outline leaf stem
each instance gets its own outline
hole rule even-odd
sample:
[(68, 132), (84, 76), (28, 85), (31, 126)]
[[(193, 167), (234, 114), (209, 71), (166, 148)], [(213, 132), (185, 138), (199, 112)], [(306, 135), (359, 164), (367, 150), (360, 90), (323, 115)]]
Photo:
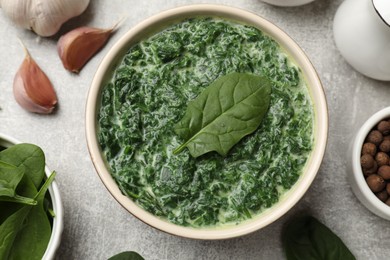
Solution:
[(2, 197), (1, 200), (2, 201), (18, 203), (23, 204), (30, 205), (35, 206), (33, 205), (37, 205), (37, 201), (34, 199), (17, 195), (13, 196), (15, 197)]
[(50, 208), (47, 210), (49, 214), (53, 219), (54, 217), (55, 219), (56, 215), (53, 209), (51, 208)]
[(38, 199), (41, 197), (43, 198), (43, 197), (50, 185), (53, 181), (55, 176), (56, 176), (56, 172), (54, 170), (48, 178), (47, 178), (45, 182), (41, 187), (37, 194), (36, 194), (35, 198)]
[(173, 154), (176, 155), (182, 152), (188, 144), (190, 142), (188, 141), (178, 147), (173, 151)]

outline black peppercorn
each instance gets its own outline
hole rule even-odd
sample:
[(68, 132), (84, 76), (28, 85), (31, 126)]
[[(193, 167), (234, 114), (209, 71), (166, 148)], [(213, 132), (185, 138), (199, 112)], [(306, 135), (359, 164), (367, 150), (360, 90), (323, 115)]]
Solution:
[(384, 120), (380, 122), (379, 122), (377, 126), (378, 132), (379, 130), (382, 134), (387, 135), (390, 133), (390, 122), (388, 121), (384, 121)]
[(371, 174), (373, 175), (368, 176), (366, 180), (366, 181), (368, 185), (371, 190), (372, 191), (376, 193), (382, 191), (385, 187), (386, 183), (382, 177), (376, 174)]
[(382, 165), (384, 166), (379, 167), (378, 171), (378, 175), (379, 175), (385, 180), (390, 180), (390, 166), (388, 165)]
[(379, 199), (383, 202), (385, 202), (389, 197), (389, 196), (386, 190), (382, 190), (382, 191), (375, 194), (378, 198)]
[(376, 163), (377, 161), (378, 166), (388, 165), (390, 161), (390, 158), (386, 153), (382, 152), (378, 152), (375, 157)]
[(380, 150), (384, 152), (390, 152), (390, 140), (384, 140), (380, 143), (379, 148)]
[(367, 154), (372, 155), (370, 156), (375, 156), (376, 152), (377, 152), (377, 148), (375, 144), (371, 143), (365, 143), (362, 148), (362, 155)]
[(362, 156), (361, 155), (360, 163), (361, 161), (361, 165), (363, 169), (371, 169), (374, 165), (374, 161), (375, 163), (373, 156), (369, 155), (370, 154), (366, 154)]
[(374, 165), (372, 168), (368, 169), (366, 169), (362, 168), (362, 170), (365, 176), (368, 176), (372, 174), (376, 174), (378, 169), (378, 165), (376, 161), (375, 160)]
[(382, 133), (377, 130), (373, 130), (368, 134), (367, 138), (367, 142), (370, 142), (376, 144), (374, 145), (378, 145), (383, 141), (383, 137)]

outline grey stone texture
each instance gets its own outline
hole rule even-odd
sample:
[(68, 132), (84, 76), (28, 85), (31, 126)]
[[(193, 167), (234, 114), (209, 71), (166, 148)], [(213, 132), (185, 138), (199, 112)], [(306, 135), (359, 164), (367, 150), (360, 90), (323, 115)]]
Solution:
[[(328, 226), (341, 237), (358, 259), (390, 259), (390, 222), (373, 215), (354, 197), (347, 180), (346, 159), (349, 145), (354, 133), (370, 115), (390, 104), (390, 83), (373, 80), (363, 76), (351, 68), (342, 57), (335, 46), (332, 33), (333, 17), (342, 0), (317, 0), (308, 5), (290, 8), (273, 7), (258, 0), (210, 0), (206, 1), (162, 0), (137, 1), (131, 0), (93, 0), (85, 13), (65, 24), (58, 35), (50, 38), (40, 38), (33, 33), (16, 27), (0, 11), (0, 132), (24, 141), (39, 145), (45, 151), (49, 168), (58, 172), (57, 180), (62, 196), (65, 214), (65, 223), (61, 246), (58, 251), (57, 259), (106, 259), (120, 251), (135, 250), (148, 259), (285, 259), (281, 243), (281, 230), (284, 223), (298, 213), (309, 212)], [(197, 241), (169, 235), (148, 226), (131, 215), (116, 202), (103, 185), (95, 171), (88, 152), (85, 135), (85, 106), (88, 90), (98, 65), (111, 46), (130, 28), (144, 19), (163, 10), (183, 5), (195, 3), (214, 3), (230, 5), (251, 11), (271, 21), (288, 33), (307, 53), (322, 80), (328, 101), (330, 122), (328, 144), (324, 160), (316, 178), (310, 189), (297, 205), (284, 216), (268, 226), (250, 235), (225, 241)], [(52, 80), (59, 98), (59, 109), (52, 115), (39, 115), (26, 112), (14, 101), (12, 90), (13, 78), (24, 57), (18, 38), (24, 42), (37, 62)], [(124, 16), (128, 17), (104, 49), (89, 62), (79, 75), (72, 74), (63, 69), (56, 50), (56, 42), (61, 34), (73, 28), (83, 25), (99, 27), (109, 27)]]

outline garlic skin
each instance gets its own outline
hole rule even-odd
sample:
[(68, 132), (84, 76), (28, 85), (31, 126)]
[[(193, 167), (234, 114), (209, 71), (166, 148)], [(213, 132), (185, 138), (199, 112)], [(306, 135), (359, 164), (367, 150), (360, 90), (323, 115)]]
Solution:
[(116, 25), (110, 29), (103, 29), (87, 27), (83, 27), (77, 28), (69, 32), (61, 37), (58, 42), (57, 47), (57, 51), (65, 69), (73, 72), (78, 73), (85, 64), (104, 46), (110, 37), (113, 32), (116, 28)]
[(18, 71), (14, 78), (13, 91), (15, 99), (19, 105), (28, 111), (36, 113), (44, 114), (48, 114), (52, 112), (55, 107), (57, 103), (57, 97), (53, 87), (50, 81), (46, 75), (32, 58), (26, 48), (25, 50), (26, 54), (25, 58)]
[(8, 17), (17, 25), (33, 31), (39, 35), (45, 37), (51, 36), (58, 32), (62, 24), (71, 18), (79, 15), (84, 12), (91, 0), (0, 0), (0, 6)]

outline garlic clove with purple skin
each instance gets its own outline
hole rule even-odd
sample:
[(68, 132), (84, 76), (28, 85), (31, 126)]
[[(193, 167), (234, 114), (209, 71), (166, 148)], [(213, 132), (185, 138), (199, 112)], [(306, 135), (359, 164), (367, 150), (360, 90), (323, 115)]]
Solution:
[(60, 38), (57, 45), (57, 51), (65, 69), (73, 72), (78, 73), (87, 62), (104, 46), (116, 28), (118, 26), (116, 25), (109, 29), (103, 29), (87, 27), (83, 27), (77, 28), (67, 33)]
[(32, 58), (26, 48), (23, 46), (26, 54), (25, 58), (14, 78), (13, 91), (15, 99), (19, 105), (28, 111), (31, 112), (43, 114), (48, 114), (52, 112), (57, 103), (57, 97), (53, 87), (50, 81), (46, 75)]

